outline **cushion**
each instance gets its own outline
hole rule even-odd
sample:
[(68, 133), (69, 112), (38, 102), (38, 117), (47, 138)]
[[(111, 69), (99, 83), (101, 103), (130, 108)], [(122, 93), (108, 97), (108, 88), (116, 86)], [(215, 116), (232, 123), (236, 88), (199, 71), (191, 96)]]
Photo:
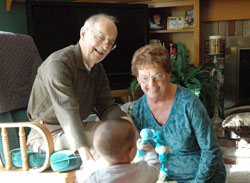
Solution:
[(81, 160), (80, 155), (74, 153), (73, 151), (69, 150), (62, 150), (57, 152), (56, 152), (51, 155), (50, 159), (51, 167), (53, 171), (60, 171), (65, 172), (63, 171), (68, 171), (80, 168), (81, 164)]
[(228, 115), (239, 113), (250, 112), (250, 106), (237, 106), (239, 107), (235, 107), (225, 110), (225, 117), (230, 116)]
[[(36, 167), (40, 167), (44, 164), (46, 155), (45, 153), (39, 153), (31, 151), (27, 149), (28, 161), (29, 167), (32, 168)], [(21, 152), (20, 148), (17, 148), (12, 150), (11, 149), (10, 154), (13, 167), (14, 166), (18, 168), (20, 168), (22, 167), (22, 163)]]
[(246, 134), (250, 134), (250, 112), (242, 112), (244, 113), (240, 113), (232, 114), (228, 115), (224, 121), (222, 123), (222, 127), (230, 130), (235, 132), (236, 133)]

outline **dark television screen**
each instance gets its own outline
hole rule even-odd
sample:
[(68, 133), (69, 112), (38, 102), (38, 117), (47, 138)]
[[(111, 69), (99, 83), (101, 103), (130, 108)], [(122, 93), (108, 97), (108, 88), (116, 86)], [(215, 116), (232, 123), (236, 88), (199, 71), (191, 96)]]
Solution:
[(62, 2), (26, 1), (27, 25), (28, 34), (33, 37), (42, 58), (44, 61), (52, 52), (65, 47), (77, 43), (80, 37), (80, 30), (87, 18), (92, 15), (98, 13), (104, 13), (115, 16), (119, 21), (117, 24), (118, 29), (117, 48), (108, 55), (102, 63), (103, 64), (109, 79), (111, 89), (121, 89), (128, 88), (132, 78), (131, 73), (131, 61), (134, 51), (148, 42), (147, 34), (148, 30), (148, 8), (146, 4), (132, 4), (110, 3), (93, 3), (71, 2)]

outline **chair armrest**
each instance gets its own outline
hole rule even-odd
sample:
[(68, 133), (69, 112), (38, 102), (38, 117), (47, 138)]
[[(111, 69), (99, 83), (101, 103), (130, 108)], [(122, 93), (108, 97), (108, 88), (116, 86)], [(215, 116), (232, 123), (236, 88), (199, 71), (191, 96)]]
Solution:
[[(2, 135), (3, 147), (4, 155), (6, 160), (6, 164), (5, 168), (9, 170), (12, 170), (11, 165), (10, 155), (9, 144), (8, 136), (6, 128), (19, 128), (19, 141), (21, 150), (23, 165), (23, 170), (26, 171), (37, 172), (41, 172), (50, 167), (50, 157), (51, 155), (54, 151), (54, 144), (52, 136), (49, 130), (43, 125), (37, 122), (13, 122), (9, 123), (0, 123), (0, 127), (2, 131)], [(26, 140), (25, 136), (24, 127), (27, 127), (32, 128), (38, 131), (42, 136), (45, 144), (46, 150), (46, 155), (44, 164), (41, 167), (35, 168), (30, 169), (28, 165), (27, 151), (26, 144)]]

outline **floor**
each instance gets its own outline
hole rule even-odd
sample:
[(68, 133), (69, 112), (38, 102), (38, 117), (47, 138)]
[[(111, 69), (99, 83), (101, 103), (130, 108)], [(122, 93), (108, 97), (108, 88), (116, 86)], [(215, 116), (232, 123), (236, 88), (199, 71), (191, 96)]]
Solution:
[(227, 174), (227, 178), (226, 183), (250, 183), (250, 165), (226, 165)]

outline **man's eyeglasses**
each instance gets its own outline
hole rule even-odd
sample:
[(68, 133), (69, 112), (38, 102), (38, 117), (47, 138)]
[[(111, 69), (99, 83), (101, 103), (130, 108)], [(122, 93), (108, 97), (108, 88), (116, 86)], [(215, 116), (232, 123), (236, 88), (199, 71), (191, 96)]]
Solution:
[(151, 79), (156, 82), (160, 82), (160, 81), (164, 80), (166, 75), (164, 74), (159, 74), (159, 75), (148, 77), (143, 76), (138, 78), (138, 79), (140, 82), (145, 84), (149, 82), (150, 80)]
[(92, 29), (88, 28), (88, 30), (90, 30), (94, 35), (96, 39), (99, 43), (107, 43), (108, 45), (111, 49), (112, 50), (113, 50), (117, 47), (116, 46), (115, 42), (108, 39), (103, 36), (98, 34), (94, 31)]

